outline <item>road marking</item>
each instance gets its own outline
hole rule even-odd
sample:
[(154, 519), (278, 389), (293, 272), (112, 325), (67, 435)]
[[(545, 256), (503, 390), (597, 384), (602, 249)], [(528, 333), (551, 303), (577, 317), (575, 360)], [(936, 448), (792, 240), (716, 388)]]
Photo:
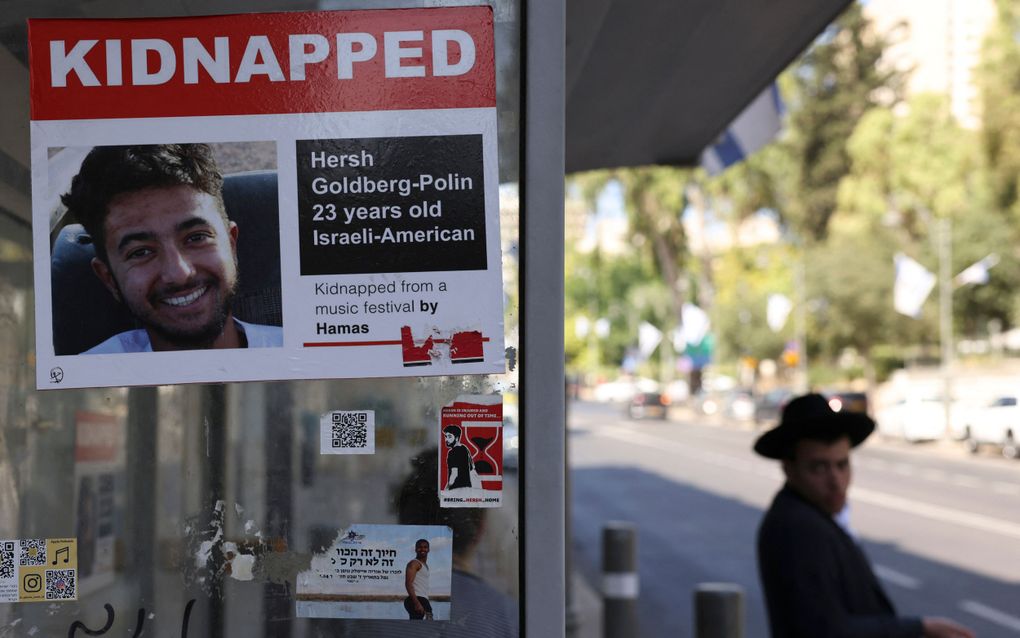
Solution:
[[(918, 477), (928, 481), (939, 483), (947, 483), (970, 488), (985, 488), (985, 482), (978, 477), (967, 474), (950, 474), (943, 470), (928, 468), (917, 468), (907, 463), (898, 463), (891, 466), (888, 462), (875, 459), (861, 459), (855, 460), (855, 464), (859, 467), (870, 469), (891, 470), (901, 475)], [(992, 488), (996, 493), (1010, 495), (1020, 494), (1020, 485), (1000, 481), (996, 481)]]
[(1020, 485), (1003, 482), (995, 482), (992, 487), (993, 491), (1000, 494), (1011, 495), (1020, 494)]
[(898, 511), (917, 515), (943, 522), (955, 524), (981, 531), (995, 533), (1020, 539), (1020, 525), (978, 514), (960, 511), (924, 503), (918, 501), (858, 487), (852, 489), (851, 493), (854, 500), (889, 508)]
[(968, 487), (981, 487), (983, 484), (981, 480), (976, 477), (970, 475), (954, 474), (951, 479), (951, 482), (957, 485)]
[(908, 589), (915, 590), (919, 589), (921, 585), (921, 581), (913, 577), (880, 564), (875, 564), (874, 567), (875, 574), (880, 578), (895, 585)]
[(1013, 630), (1020, 633), (1020, 618), (1008, 614), (993, 608), (974, 601), (966, 600), (959, 604), (960, 609), (988, 621)]
[(933, 469), (925, 469), (920, 472), (920, 476), (925, 479), (937, 482), (945, 482), (947, 475), (945, 471)]
[[(859, 487), (853, 487), (850, 496), (855, 500), (939, 521), (958, 525), (980, 531), (994, 533), (1014, 538), (1020, 539), (1020, 524), (1013, 523), (978, 514), (961, 511), (917, 501)], [(670, 440), (612, 426), (607, 426), (599, 429), (598, 434), (638, 445), (652, 448), (661, 451), (668, 451), (709, 464), (721, 466), (744, 472), (759, 474), (758, 468), (762, 463), (750, 464), (746, 459), (719, 453), (702, 453), (693, 451), (690, 447)]]

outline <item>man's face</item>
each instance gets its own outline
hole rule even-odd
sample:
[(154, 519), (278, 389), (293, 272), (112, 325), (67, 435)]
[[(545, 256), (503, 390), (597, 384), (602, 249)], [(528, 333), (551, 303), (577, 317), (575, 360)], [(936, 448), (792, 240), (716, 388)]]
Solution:
[(451, 433), (447, 432), (448, 433), (444, 433), (444, 440), (448, 446), (453, 447), (456, 441), (456, 437)]
[(849, 457), (851, 448), (849, 438), (844, 436), (831, 443), (809, 440), (801, 440), (796, 445), (794, 460), (783, 460), (783, 469), (789, 485), (804, 498), (829, 514), (835, 514), (842, 510), (846, 503), (846, 496), (851, 477), (851, 470)]
[(111, 200), (104, 224), (105, 244), (109, 265), (98, 259), (92, 260), (95, 272), (115, 297), (124, 304), (148, 331), (154, 350), (211, 347), (231, 316), (230, 303), (237, 280), (236, 253), (237, 225), (223, 220), (213, 196), (186, 185), (150, 188), (121, 194)]
[(430, 548), (429, 543), (423, 541), (416, 543), (415, 548), (416, 558), (423, 561), (427, 558)]

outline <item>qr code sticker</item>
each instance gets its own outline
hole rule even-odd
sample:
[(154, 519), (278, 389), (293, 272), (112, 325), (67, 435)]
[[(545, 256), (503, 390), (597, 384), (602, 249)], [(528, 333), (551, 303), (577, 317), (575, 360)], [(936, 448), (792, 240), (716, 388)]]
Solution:
[(16, 575), (15, 543), (11, 541), (5, 541), (0, 546), (0, 579), (13, 579)]
[(365, 448), (367, 444), (367, 430), (368, 416), (366, 412), (331, 412), (332, 424), (332, 448)]
[(20, 566), (44, 566), (47, 560), (46, 551), (46, 539), (23, 539), (20, 543)]
[(76, 570), (72, 569), (58, 569), (54, 570), (46, 570), (45, 597), (46, 600), (72, 600), (76, 598)]
[(363, 410), (361, 411), (335, 411), (323, 414), (320, 420), (321, 443), (320, 448), (320, 454), (375, 454), (375, 414), (373, 410)]

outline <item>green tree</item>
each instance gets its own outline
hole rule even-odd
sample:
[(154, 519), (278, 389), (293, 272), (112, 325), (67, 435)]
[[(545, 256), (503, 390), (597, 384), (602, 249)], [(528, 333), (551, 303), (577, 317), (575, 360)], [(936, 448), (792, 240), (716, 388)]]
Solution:
[[(635, 336), (640, 319), (649, 320), (667, 335), (679, 325), (682, 307), (690, 286), (687, 274), (689, 251), (681, 217), (685, 203), (685, 189), (692, 171), (669, 167), (643, 167), (639, 168), (595, 172), (573, 176), (572, 180), (594, 211), (598, 197), (610, 182), (616, 181), (622, 189), (630, 233), (630, 240), (635, 249), (634, 257), (640, 262), (648, 275), (644, 286), (636, 286), (622, 295), (617, 291), (616, 301), (627, 300), (636, 312), (627, 313)], [(671, 341), (666, 337), (659, 348), (664, 382), (671, 379), (673, 356)]]
[(711, 314), (713, 327), (719, 346), (718, 356), (721, 360), (732, 361), (740, 357), (751, 357), (758, 360), (778, 358), (793, 333), (792, 322), (788, 319), (786, 326), (780, 332), (773, 332), (766, 323), (766, 311), (769, 294), (783, 294), (792, 299), (793, 293), (792, 270), (793, 252), (790, 246), (781, 243), (746, 247), (735, 247), (719, 257), (715, 272), (716, 294)]
[[(604, 366), (617, 367), (622, 361), (627, 347), (632, 345), (640, 318), (632, 309), (631, 302), (636, 292), (655, 279), (655, 275), (646, 264), (634, 254), (606, 255), (598, 246), (587, 252), (580, 251), (572, 245), (567, 248), (565, 263), (568, 280), (565, 292), (565, 353), (568, 367), (575, 370), (597, 371)], [(605, 318), (610, 324), (609, 334), (603, 338), (594, 333), (594, 321)], [(587, 323), (587, 333), (578, 334), (578, 326)]]
[(848, 346), (867, 354), (878, 344), (936, 343), (939, 337), (936, 291), (917, 320), (897, 314), (892, 307), (893, 255), (901, 251), (938, 273), (937, 219), (949, 219), (953, 230), (951, 275), (993, 252), (1004, 257), (987, 285), (966, 287), (954, 293), (954, 319), (959, 332), (977, 333), (993, 318), (1005, 323), (1013, 304), (1009, 290), (1017, 284), (1017, 265), (1012, 255), (1016, 232), (996, 210), (986, 185), (977, 136), (956, 124), (944, 96), (920, 95), (909, 100), (906, 115), (896, 115), (888, 108), (874, 108), (863, 116), (847, 144), (852, 169), (839, 185), (838, 210), (831, 220), (829, 240), (813, 248), (811, 257), (814, 293), (827, 299), (828, 314), (816, 325), (821, 344), (831, 355)]
[(997, 0), (998, 16), (983, 45), (982, 60), (976, 75), (981, 94), (983, 116), (982, 145), (988, 168), (996, 204), (1001, 210), (1010, 212), (1015, 220), (1020, 220), (1020, 43), (1017, 38), (1020, 28), (1020, 6), (1014, 0)]
[(839, 182), (849, 171), (851, 162), (845, 144), (862, 116), (879, 103), (893, 103), (901, 92), (899, 74), (879, 62), (887, 45), (887, 38), (875, 32), (858, 3), (852, 3), (785, 76), (782, 84), (789, 109), (788, 134), (780, 145), (786, 156), (778, 168), (790, 171), (785, 175), (773, 172), (775, 181), (782, 193), (777, 209), (787, 224), (807, 241), (819, 241), (827, 236), (830, 218), (835, 214)]

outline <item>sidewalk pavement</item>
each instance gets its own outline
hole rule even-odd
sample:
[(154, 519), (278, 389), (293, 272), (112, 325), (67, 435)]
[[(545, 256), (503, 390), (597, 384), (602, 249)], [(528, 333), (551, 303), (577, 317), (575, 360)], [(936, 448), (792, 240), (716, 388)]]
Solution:
[(570, 627), (570, 620), (568, 616), (567, 638), (602, 638), (602, 603), (600, 594), (580, 573), (575, 571), (572, 575), (574, 624), (573, 628)]

